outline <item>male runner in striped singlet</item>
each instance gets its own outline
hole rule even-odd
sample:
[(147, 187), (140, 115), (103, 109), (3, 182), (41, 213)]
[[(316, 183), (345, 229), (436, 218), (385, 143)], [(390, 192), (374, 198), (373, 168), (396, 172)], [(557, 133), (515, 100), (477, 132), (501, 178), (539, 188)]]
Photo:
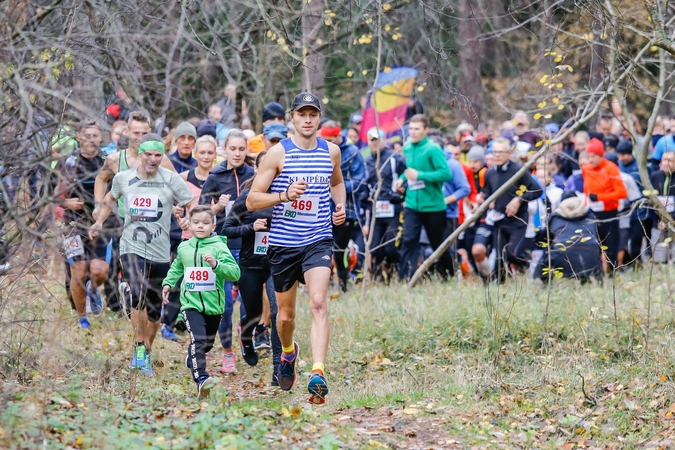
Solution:
[[(326, 295), (331, 276), (333, 235), (331, 226), (344, 224), (346, 193), (340, 167), (340, 148), (316, 136), (321, 116), (321, 103), (315, 95), (301, 92), (292, 102), (291, 119), (297, 132), (294, 137), (285, 139), (270, 149), (262, 162), (248, 197), (246, 206), (250, 211), (273, 207), (273, 216), (270, 230), (268, 256), (278, 303), (277, 323), (283, 350), (279, 372), (279, 386), (288, 392), (296, 382), (295, 364), (299, 355), (299, 345), (292, 340), (295, 326), (297, 282), (305, 283), (309, 291), (312, 320), (310, 340), (314, 362), (308, 387), (311, 403), (323, 405), (328, 389), (324, 375), (324, 365), (329, 339), (329, 326)], [(331, 213), (331, 197), (335, 205), (335, 211)]]

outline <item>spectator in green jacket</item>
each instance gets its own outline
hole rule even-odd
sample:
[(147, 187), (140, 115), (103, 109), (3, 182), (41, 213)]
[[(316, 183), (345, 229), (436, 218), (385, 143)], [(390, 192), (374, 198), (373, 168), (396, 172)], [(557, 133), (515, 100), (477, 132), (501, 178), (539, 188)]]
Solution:
[(181, 308), (190, 338), (186, 365), (191, 371), (194, 380), (197, 384), (199, 397), (206, 397), (217, 381), (207, 373), (205, 355), (213, 346), (214, 342), (225, 306), (225, 297), (223, 286), (225, 281), (236, 282), (240, 276), (240, 270), (227, 245), (227, 238), (212, 234), (215, 228), (215, 218), (210, 206), (202, 205), (194, 207), (190, 214), (190, 227), (194, 237), (178, 245), (177, 254), (163, 283), (164, 304), (168, 304), (168, 294), (182, 276), (180, 300)]
[[(447, 236), (445, 230), (445, 198), (443, 189), (444, 183), (451, 180), (452, 176), (441, 147), (428, 139), (427, 134), (429, 129), (427, 117), (421, 113), (411, 117), (409, 125), (410, 141), (403, 148), (407, 168), (397, 181), (395, 187), (402, 192), (405, 190), (405, 203), (399, 272), (400, 279), (405, 280), (409, 279), (417, 268), (421, 229), (425, 229), (431, 245), (436, 250)], [(444, 278), (451, 277), (454, 273), (452, 256), (446, 251), (441, 257), (438, 266), (439, 274)]]

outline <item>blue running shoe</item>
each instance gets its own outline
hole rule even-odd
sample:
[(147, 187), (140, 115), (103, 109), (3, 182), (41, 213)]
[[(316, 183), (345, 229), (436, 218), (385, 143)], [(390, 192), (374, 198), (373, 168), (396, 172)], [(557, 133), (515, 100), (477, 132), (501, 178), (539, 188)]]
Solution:
[(141, 344), (135, 346), (131, 364), (131, 368), (141, 369), (145, 367), (146, 363), (146, 359), (148, 355), (145, 345)]
[(146, 353), (144, 363), (144, 365), (141, 369), (141, 373), (144, 374), (149, 375), (153, 375), (154, 373), (150, 355), (150, 353)]
[(298, 344), (294, 342), (294, 347), (295, 349), (294, 354), (291, 360), (286, 359), (286, 356), (282, 354), (278, 380), (280, 388), (285, 391), (291, 391), (297, 380), (297, 375), (295, 369), (295, 365), (300, 353), (300, 349)]
[(87, 281), (86, 285), (87, 297), (89, 299), (91, 312), (95, 315), (99, 315), (102, 311), (102, 300), (97, 290), (91, 290), (91, 281)]
[(78, 319), (78, 327), (82, 329), (89, 329), (90, 327), (90, 322), (87, 317), (82, 317)]
[(320, 372), (312, 372), (309, 382), (308, 387), (308, 391), (310, 394), (309, 402), (312, 404), (320, 405), (325, 403), (325, 397), (329, 391), (325, 378)]
[(180, 342), (180, 338), (176, 335), (176, 333), (167, 326), (163, 325), (162, 327), (161, 334), (164, 339), (175, 342)]
[(209, 396), (211, 390), (216, 384), (218, 380), (209, 376), (201, 376), (198, 381), (198, 398), (205, 398)]

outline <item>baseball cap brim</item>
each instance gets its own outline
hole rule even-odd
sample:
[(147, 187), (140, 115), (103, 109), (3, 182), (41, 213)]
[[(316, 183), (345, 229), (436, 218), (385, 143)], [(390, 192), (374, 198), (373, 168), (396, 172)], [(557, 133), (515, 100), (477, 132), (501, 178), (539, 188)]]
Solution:
[(271, 132), (264, 135), (268, 140), (277, 139), (285, 139), (287, 136), (279, 132)]
[(314, 104), (310, 102), (303, 102), (293, 107), (292, 111), (297, 111), (305, 107), (310, 107), (315, 109), (320, 112), (321, 112), (321, 107)]

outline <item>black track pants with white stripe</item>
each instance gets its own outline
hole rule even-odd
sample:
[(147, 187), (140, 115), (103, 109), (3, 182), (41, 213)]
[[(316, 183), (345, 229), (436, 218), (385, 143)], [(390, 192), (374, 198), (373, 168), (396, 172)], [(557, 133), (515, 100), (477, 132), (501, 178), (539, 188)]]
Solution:
[(206, 367), (206, 359), (205, 354), (213, 348), (214, 343), (218, 330), (222, 315), (205, 315), (196, 310), (189, 309), (182, 312), (190, 339), (188, 347), (188, 353), (187, 366), (191, 371), (192, 377), (196, 383), (201, 376), (209, 376)]

